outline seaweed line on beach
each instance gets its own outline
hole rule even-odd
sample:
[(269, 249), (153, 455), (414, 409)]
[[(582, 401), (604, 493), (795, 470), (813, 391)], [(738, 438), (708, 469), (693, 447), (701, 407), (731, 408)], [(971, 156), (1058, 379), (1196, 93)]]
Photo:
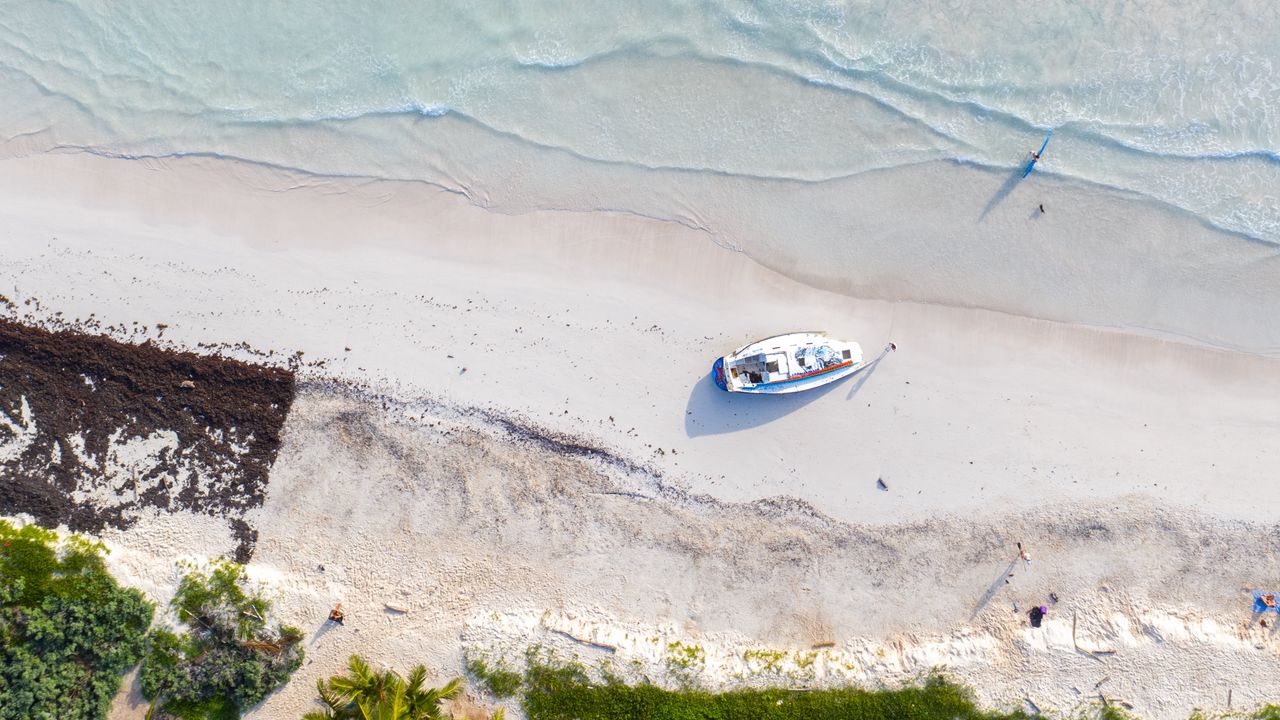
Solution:
[[(302, 383), (319, 391), (379, 405), (384, 410), (396, 410), (400, 416), (446, 418), (468, 423), (471, 427), (488, 428), (514, 443), (550, 453), (559, 457), (585, 460), (615, 472), (614, 480), (638, 481), (646, 492), (634, 488), (618, 487), (609, 493), (644, 500), (659, 499), (691, 509), (718, 511), (737, 505), (708, 494), (691, 492), (668, 479), (662, 471), (649, 464), (633, 459), (590, 438), (548, 428), (510, 411), (502, 412), (496, 409), (457, 405), (432, 396), (419, 394), (412, 400), (406, 400), (367, 383), (329, 378), (315, 378)], [(762, 516), (808, 520), (829, 529), (842, 525), (820, 511), (811, 503), (798, 497), (778, 495), (752, 501), (748, 506)]]
[(71, 329), (49, 330), (0, 317), (0, 512), (7, 514), (27, 513), (45, 526), (67, 525), (72, 531), (101, 532), (105, 527), (128, 528), (144, 510), (187, 511), (225, 518), (237, 544), (236, 559), (248, 561), (258, 534), (244, 519), (245, 512), (263, 504), (270, 469), (281, 443), (281, 431), (294, 397), (295, 373), (291, 369), (254, 364), (220, 356), (170, 350), (148, 341), (136, 345)]

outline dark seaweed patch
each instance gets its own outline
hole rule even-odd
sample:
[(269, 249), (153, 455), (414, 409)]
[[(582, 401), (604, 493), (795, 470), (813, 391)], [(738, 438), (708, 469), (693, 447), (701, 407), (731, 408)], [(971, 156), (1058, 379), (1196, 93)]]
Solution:
[[(0, 318), (0, 447), (10, 448), (0, 464), (0, 513), (28, 513), (47, 527), (65, 523), (74, 531), (100, 532), (105, 526), (128, 528), (141, 509), (182, 510), (226, 518), (238, 542), (237, 559), (243, 561), (250, 557), (258, 533), (242, 519), (246, 511), (263, 503), (270, 467), (281, 443), (281, 430), (294, 396), (295, 379), (292, 370), (251, 364), (223, 357), (167, 350), (147, 342), (136, 345), (71, 330), (51, 331)], [(130, 478), (112, 480), (103, 469), (117, 460), (112, 453), (119, 444), (157, 433), (173, 433), (177, 440), (140, 463), (129, 465)]]

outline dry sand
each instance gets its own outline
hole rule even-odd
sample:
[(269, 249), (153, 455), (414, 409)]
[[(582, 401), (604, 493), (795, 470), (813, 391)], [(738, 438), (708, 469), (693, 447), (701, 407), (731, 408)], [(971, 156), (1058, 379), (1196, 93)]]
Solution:
[[(1277, 510), (1266, 494), (1279, 422), (1280, 360), (972, 309), (853, 299), (797, 284), (685, 227), (608, 214), (498, 215), (424, 185), (305, 179), (227, 162), (188, 160), (151, 165), (68, 155), (4, 160), (0, 178), (0, 290), (36, 321), (93, 320), (134, 341), (158, 337), (182, 347), (247, 345), (312, 362), (288, 420), (263, 507), (248, 514), (260, 534), (252, 571), (277, 595), (284, 620), (308, 628), (308, 664), (254, 716), (291, 718), (309, 707), (315, 678), (336, 670), (352, 651), (398, 668), (425, 661), (440, 681), (460, 671), (461, 650), (514, 661), (532, 643), (611, 662), (635, 678), (718, 687), (771, 682), (891, 684), (941, 664), (997, 706), (1069, 710), (1102, 692), (1126, 700), (1145, 718), (1182, 718), (1194, 708), (1244, 707), (1280, 697), (1275, 661), (1280, 638), (1251, 623), (1246, 588), (1276, 583)], [(859, 340), (872, 353), (892, 338), (901, 349), (855, 380), (794, 398), (731, 398), (709, 386), (709, 361), (748, 339), (804, 326)], [(161, 600), (173, 589), (175, 557), (229, 553), (234, 540), (206, 518), (149, 515), (129, 532), (107, 532), (116, 569)], [(1018, 612), (1058, 594), (1044, 628), (1033, 631)], [(320, 622), (336, 600), (348, 609), (346, 627), (325, 629)], [(1032, 549), (1031, 568), (1013, 562), (1019, 539)], [(141, 716), (122, 698), (117, 717)]]

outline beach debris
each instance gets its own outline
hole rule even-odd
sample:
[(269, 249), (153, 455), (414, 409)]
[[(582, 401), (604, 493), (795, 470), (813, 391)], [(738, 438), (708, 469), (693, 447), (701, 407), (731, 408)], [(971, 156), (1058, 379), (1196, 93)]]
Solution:
[(384, 602), (384, 608), (389, 611), (401, 614), (406, 614), (411, 610), (406, 606), (390, 602)]
[(645, 500), (653, 500), (653, 497), (638, 492), (624, 491), (595, 491), (590, 493), (594, 495), (608, 495), (628, 497)]
[(811, 647), (811, 649), (822, 649), (831, 648), (835, 646), (835, 640), (822, 640), (814, 643)]
[(1031, 626), (1035, 628), (1041, 627), (1044, 618), (1047, 614), (1048, 607), (1044, 606), (1034, 606), (1028, 613)]
[(888, 487), (886, 483), (884, 482), (883, 478), (877, 478), (876, 484), (879, 489), (883, 491), (887, 491)]
[(1041, 711), (1039, 707), (1028, 697), (1024, 697), (1024, 701), (1030, 710), (1032, 715), (1040, 715)]
[(548, 628), (549, 632), (565, 637), (577, 643), (611, 653), (615, 653), (617, 649), (616, 646), (597, 642), (577, 637), (563, 630), (552, 628)]
[(194, 389), (195, 385), (194, 381), (190, 380), (185, 380), (180, 383), (179, 387), (183, 389)]

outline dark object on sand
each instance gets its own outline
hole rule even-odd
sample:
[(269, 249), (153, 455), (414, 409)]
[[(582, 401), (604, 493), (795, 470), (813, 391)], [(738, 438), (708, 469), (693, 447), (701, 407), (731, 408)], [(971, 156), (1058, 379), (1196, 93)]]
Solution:
[(1059, 598), (1056, 593), (1051, 592), (1049, 596), (1051, 603), (1056, 604), (1059, 602)]
[(1040, 213), (1045, 213), (1044, 205), (1040, 203), (1039, 208)]
[(1042, 621), (1047, 613), (1047, 608), (1044, 606), (1036, 606), (1031, 609), (1028, 614), (1030, 620), (1031, 626), (1037, 628), (1041, 627)]
[(878, 478), (876, 483), (878, 488), (883, 491), (887, 491), (887, 485), (882, 478)]

